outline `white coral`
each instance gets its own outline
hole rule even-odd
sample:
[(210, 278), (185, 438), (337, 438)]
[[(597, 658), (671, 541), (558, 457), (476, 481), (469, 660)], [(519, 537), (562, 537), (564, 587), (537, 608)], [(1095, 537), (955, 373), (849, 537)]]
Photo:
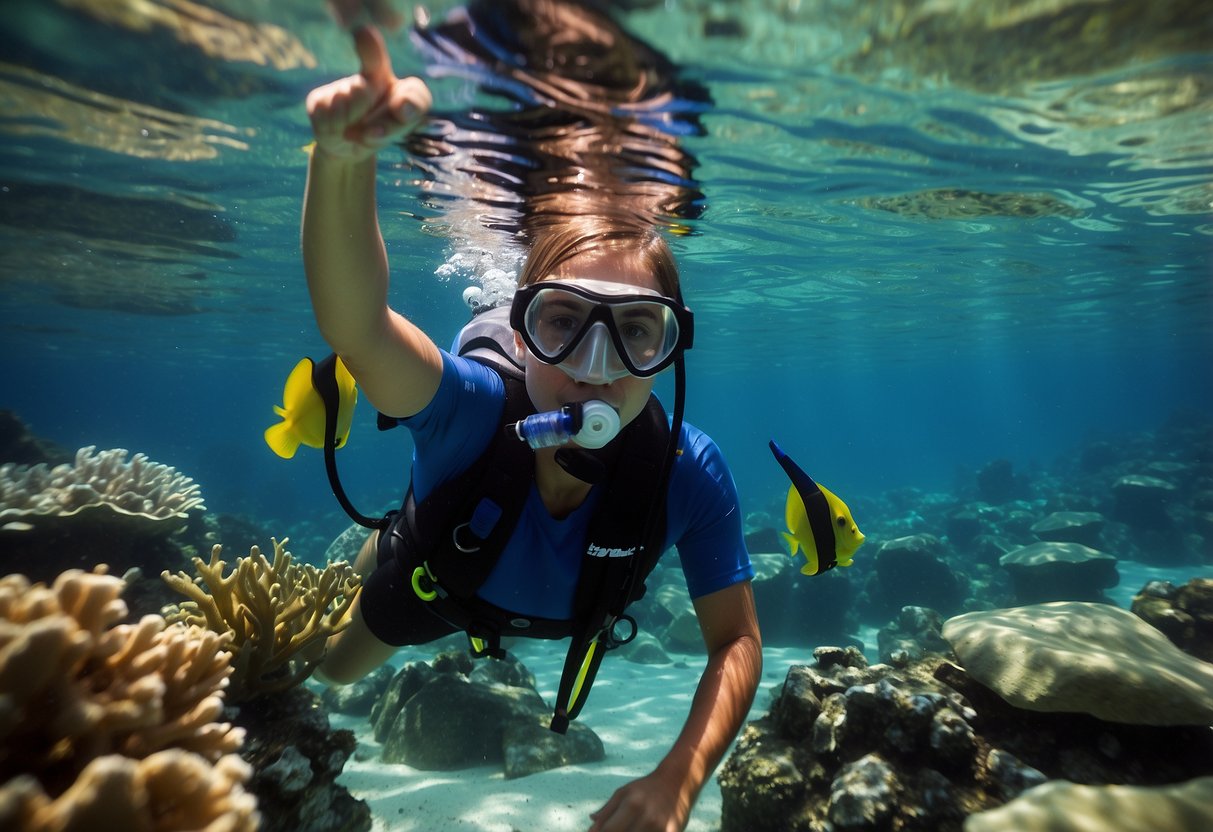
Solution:
[(146, 455), (137, 453), (127, 462), (127, 449), (115, 449), (97, 452), (94, 445), (79, 449), (73, 463), (51, 467), (44, 464), (25, 466), (7, 464), (0, 466), (0, 525), (51, 515), (70, 516), (95, 507), (104, 507), (121, 514), (164, 520), (185, 518), (190, 510), (205, 508), (199, 486), (189, 477), (168, 466), (150, 461)]

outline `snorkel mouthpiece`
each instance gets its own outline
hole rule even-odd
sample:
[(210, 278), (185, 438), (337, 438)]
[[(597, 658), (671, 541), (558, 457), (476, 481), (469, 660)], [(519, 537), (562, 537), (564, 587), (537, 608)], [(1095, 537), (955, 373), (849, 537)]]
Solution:
[(620, 431), (620, 419), (618, 413), (609, 405), (599, 400), (593, 400), (588, 402), (567, 404), (558, 410), (534, 414), (514, 424), (514, 431), (520, 440), (525, 441), (534, 450), (561, 445), (570, 440), (583, 448), (598, 449), (610, 442)]

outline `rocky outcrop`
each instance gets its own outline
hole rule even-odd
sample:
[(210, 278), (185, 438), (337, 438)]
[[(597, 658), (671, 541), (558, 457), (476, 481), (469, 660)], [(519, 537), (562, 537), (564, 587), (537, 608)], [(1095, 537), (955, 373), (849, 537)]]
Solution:
[(1155, 727), (1110, 723), (1082, 713), (1039, 713), (1014, 707), (946, 658), (933, 655), (896, 670), (886, 665), (869, 666), (855, 649), (818, 648), (815, 664), (791, 667), (766, 716), (747, 725), (719, 777), (723, 796), (721, 832), (852, 832), (886, 830), (905, 832), (959, 832), (971, 814), (998, 807), (1050, 779), (1086, 784), (1162, 785), (1213, 774), (1213, 742), (1206, 727)]
[(606, 753), (600, 739), (584, 724), (573, 722), (564, 736), (549, 731), (551, 709), (534, 688), (535, 679), (517, 658), (474, 661), (468, 653), (460, 651), (441, 654), (431, 662), (408, 663), (392, 680), (371, 714), (375, 738), (383, 744), (382, 759), (426, 770), (451, 770), (500, 763), (509, 779), (574, 763), (602, 760)]

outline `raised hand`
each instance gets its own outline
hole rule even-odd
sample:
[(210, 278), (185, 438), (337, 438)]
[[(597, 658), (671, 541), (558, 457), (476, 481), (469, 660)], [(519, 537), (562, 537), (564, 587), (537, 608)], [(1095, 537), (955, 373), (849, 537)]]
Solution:
[(360, 62), (360, 72), (313, 90), (307, 97), (306, 107), (313, 129), (317, 151), (332, 159), (351, 162), (362, 161), (376, 154), (380, 149), (397, 140), (419, 121), (432, 104), (432, 97), (424, 81), (417, 77), (396, 78), (384, 41), (377, 29), (364, 25), (354, 31), (355, 46)]

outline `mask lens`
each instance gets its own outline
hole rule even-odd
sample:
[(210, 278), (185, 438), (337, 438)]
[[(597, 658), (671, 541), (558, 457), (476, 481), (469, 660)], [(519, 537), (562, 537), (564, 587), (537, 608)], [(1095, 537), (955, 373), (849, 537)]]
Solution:
[(657, 365), (667, 357), (678, 342), (679, 329), (677, 320), (669, 306), (649, 300), (623, 303), (611, 304), (610, 309), (616, 333), (625, 350), (627, 358), (634, 368), (643, 372)]
[(525, 326), (535, 349), (544, 359), (554, 359), (578, 340), (585, 330), (590, 313), (594, 307), (593, 303), (572, 293), (556, 289), (543, 289), (537, 293), (527, 308), (525, 319)]

